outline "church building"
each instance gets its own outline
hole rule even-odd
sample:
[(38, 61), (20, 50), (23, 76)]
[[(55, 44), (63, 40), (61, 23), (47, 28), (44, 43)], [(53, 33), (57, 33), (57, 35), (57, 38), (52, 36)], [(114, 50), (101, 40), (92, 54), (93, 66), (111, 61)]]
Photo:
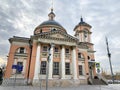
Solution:
[[(10, 48), (8, 56), (8, 60), (6, 69), (5, 76), (6, 79), (10, 78), (14, 78), (15, 74), (17, 74), (17, 78), (22, 78), (28, 83), (30, 83), (34, 85), (39, 84), (39, 80), (43, 81), (44, 84), (46, 80), (46, 77), (48, 77), (48, 81), (49, 85), (54, 86), (58, 84), (59, 84), (60, 87), (61, 85), (66, 83), (70, 85), (72, 84), (76, 84), (80, 85), (81, 84), (88, 84), (88, 80), (94, 78), (96, 75), (95, 61), (93, 43), (91, 43), (91, 34), (92, 34), (91, 30), (92, 26), (88, 24), (84, 21), (82, 17), (81, 16), (80, 22), (75, 22), (78, 23), (74, 28), (74, 32), (75, 32), (74, 36), (71, 36), (64, 27), (55, 20), (55, 16), (56, 16), (53, 11), (53, 9), (51, 9), (51, 11), (48, 15), (48, 20), (43, 22), (35, 28), (34, 32), (35, 33), (29, 37), (31, 38), (24, 37), (14, 36), (11, 38), (9, 38), (10, 46)], [(21, 65), (21, 69), (16, 67)]]

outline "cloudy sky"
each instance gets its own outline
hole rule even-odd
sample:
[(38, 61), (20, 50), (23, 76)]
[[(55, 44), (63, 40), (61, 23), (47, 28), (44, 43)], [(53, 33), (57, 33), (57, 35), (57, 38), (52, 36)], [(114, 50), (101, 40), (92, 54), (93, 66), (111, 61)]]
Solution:
[[(112, 57), (113, 71), (116, 72), (120, 72), (120, 22), (120, 0), (52, 0), (54, 1), (53, 5), (55, 14), (56, 14), (56, 18), (55, 20), (59, 22), (67, 31), (69, 34), (74, 35), (73, 29), (80, 21), (81, 14), (85, 22), (89, 23), (92, 27), (91, 31), (93, 32), (92, 35), (92, 42), (94, 43), (94, 47), (95, 51), (96, 51), (95, 56), (96, 61), (101, 63), (101, 68), (102, 68), (107, 71), (111, 70), (110, 69), (109, 66), (109, 62), (107, 56), (105, 40), (105, 36), (109, 37), (108, 38), (110, 50), (111, 54), (112, 52)], [(10, 45), (8, 39), (11, 37), (15, 36), (30, 37), (30, 35), (33, 35), (33, 32), (36, 26), (37, 26), (41, 23), (46, 20), (48, 20), (48, 16), (47, 16), (50, 11), (51, 5), (52, 7), (51, 0), (0, 0), (0, 58), (4, 59), (5, 60), (9, 50)]]

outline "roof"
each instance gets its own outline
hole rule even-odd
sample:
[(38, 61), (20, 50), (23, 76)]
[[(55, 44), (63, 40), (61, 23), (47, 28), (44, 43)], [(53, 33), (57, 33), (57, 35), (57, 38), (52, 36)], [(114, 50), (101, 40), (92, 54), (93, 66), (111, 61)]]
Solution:
[[(53, 9), (51, 9), (51, 12), (47, 15), (49, 16), (49, 20), (43, 22), (35, 28), (34, 33), (36, 32), (36, 34), (40, 34), (38, 33), (41, 32), (40, 30), (42, 30), (43, 33), (44, 31), (45, 30), (46, 33), (46, 30), (44, 29), (41, 28), (45, 28), (43, 27), (51, 28), (55, 28), (56, 30), (60, 30), (66, 33), (67, 33), (63, 26), (56, 21), (54, 20), (55, 16), (54, 11), (53, 13)], [(38, 30), (38, 31), (37, 32), (37, 30)]]
[(81, 16), (80, 23), (79, 21), (78, 25), (75, 26), (74, 30), (79, 26), (86, 26), (91, 28), (92, 26), (85, 22), (84, 22), (82, 17)]
[(56, 25), (63, 28), (62, 25), (57, 22), (58, 21), (52, 20), (49, 20), (45, 21), (38, 26), (39, 28), (39, 26), (48, 25)]

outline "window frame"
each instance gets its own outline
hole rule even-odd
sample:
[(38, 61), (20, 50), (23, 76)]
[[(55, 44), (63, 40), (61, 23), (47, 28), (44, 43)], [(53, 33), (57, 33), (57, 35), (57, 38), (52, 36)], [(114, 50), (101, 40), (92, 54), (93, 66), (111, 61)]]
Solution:
[(59, 62), (53, 62), (53, 75), (59, 75)]
[(70, 63), (66, 62), (65, 65), (65, 73), (66, 75), (70, 75)]
[(49, 51), (48, 50), (48, 45), (47, 47), (46, 45), (42, 47), (42, 51), (45, 52)]
[(79, 75), (83, 75), (83, 66), (82, 65), (78, 65)]
[[(23, 62), (19, 61), (17, 62), (17, 66), (23, 66)], [(16, 69), (16, 73), (18, 74), (22, 74), (22, 71), (20, 71)]]
[(57, 47), (55, 47), (54, 50), (55, 53), (58, 53), (59, 52), (59, 48)]
[(40, 74), (45, 75), (46, 75), (46, 71), (47, 63), (46, 61), (41, 61)]
[(68, 54), (70, 53), (70, 49), (69, 48), (65, 48), (65, 53)]
[(24, 47), (20, 47), (19, 49), (19, 53), (22, 53), (20, 54), (25, 53), (25, 48)]

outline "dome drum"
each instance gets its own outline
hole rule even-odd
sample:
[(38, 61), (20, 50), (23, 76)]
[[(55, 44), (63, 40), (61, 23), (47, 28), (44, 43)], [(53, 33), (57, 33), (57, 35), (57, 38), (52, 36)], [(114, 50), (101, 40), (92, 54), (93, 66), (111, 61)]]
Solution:
[(44, 32), (48, 32), (52, 30), (59, 30), (63, 32), (67, 33), (65, 29), (57, 22), (54, 20), (49, 20), (47, 21), (46, 21), (42, 23), (38, 26), (36, 28), (34, 31), (34, 34), (38, 34)]

